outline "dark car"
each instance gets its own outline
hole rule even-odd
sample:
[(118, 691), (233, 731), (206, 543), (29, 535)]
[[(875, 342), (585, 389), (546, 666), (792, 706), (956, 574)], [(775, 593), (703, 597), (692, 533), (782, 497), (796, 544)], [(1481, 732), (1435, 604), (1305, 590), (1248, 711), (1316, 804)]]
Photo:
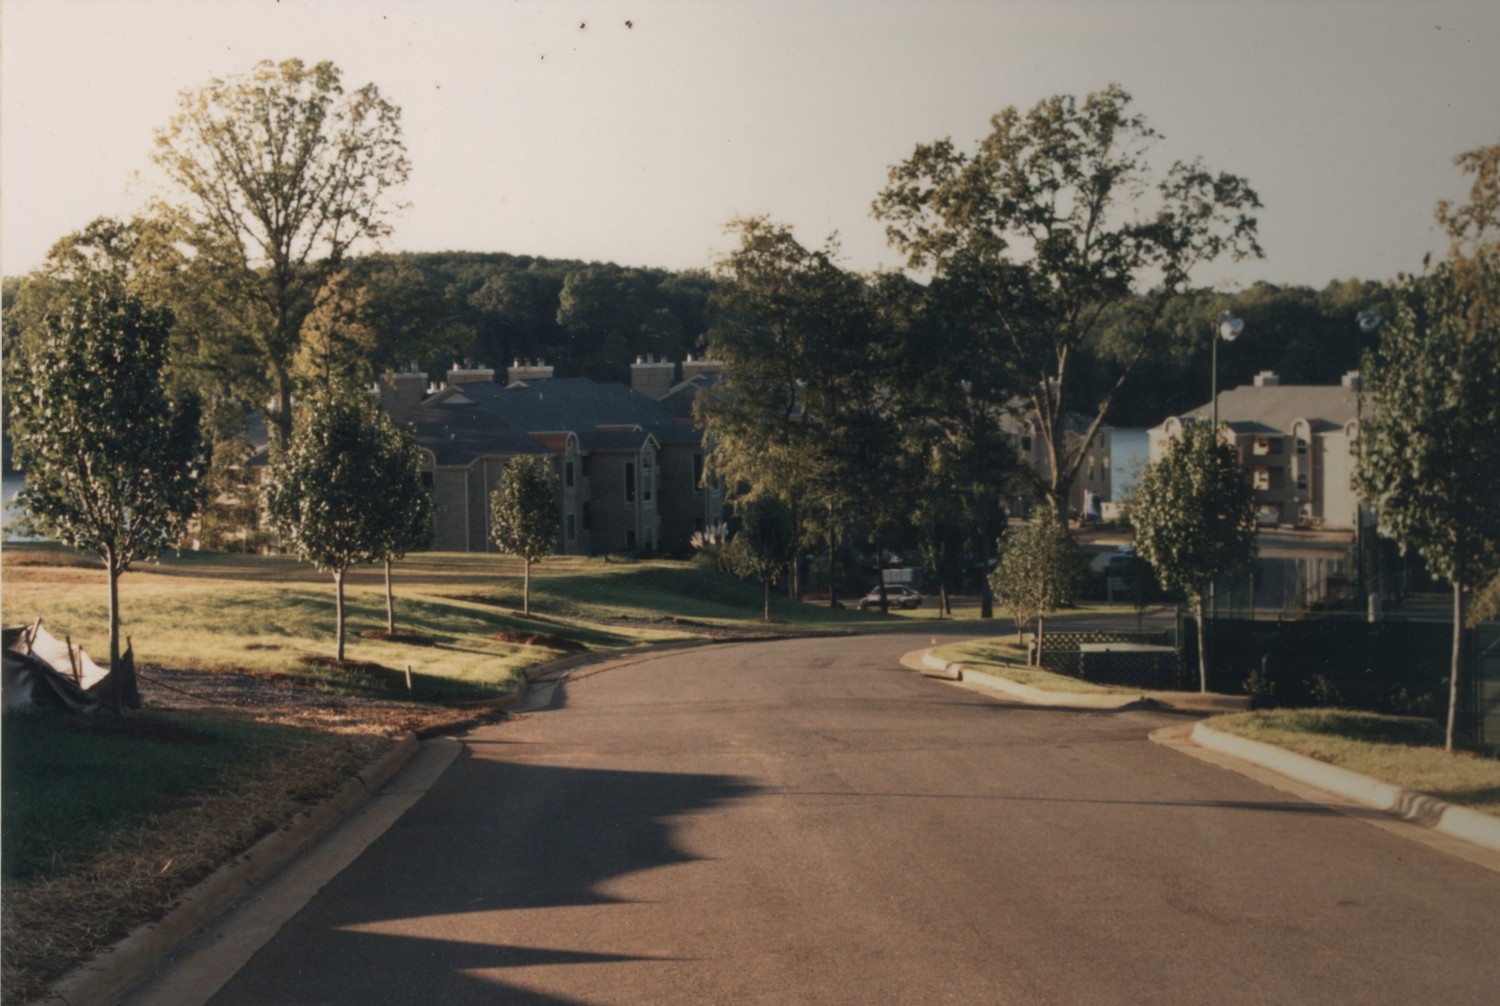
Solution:
[[(886, 585), (885, 590), (887, 606), (891, 608), (914, 609), (919, 607), (923, 600), (922, 595), (916, 591), (903, 585)], [(879, 587), (873, 589), (857, 602), (859, 610), (864, 611), (879, 608), (881, 603)]]

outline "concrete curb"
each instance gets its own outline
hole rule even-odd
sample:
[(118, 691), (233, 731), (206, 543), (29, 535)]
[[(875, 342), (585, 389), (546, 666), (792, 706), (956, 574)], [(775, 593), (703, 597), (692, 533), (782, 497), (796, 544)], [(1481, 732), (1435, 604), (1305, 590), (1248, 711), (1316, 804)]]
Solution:
[(1262, 767), (1398, 818), (1427, 827), (1440, 833), (1500, 853), (1500, 818), (1448, 803), (1428, 795), (1405, 789), (1277, 746), (1228, 733), (1199, 722), (1191, 730), (1188, 739), (1200, 746)]
[(181, 895), (175, 905), (163, 918), (144, 925), (54, 983), (43, 1002), (83, 1006), (102, 1006), (147, 977), (178, 944), (305, 850), (366, 801), (415, 755), (420, 745), (415, 734), (407, 732), (394, 747), (358, 772), (333, 796), (291, 820)]
[(929, 648), (912, 662), (925, 675), (1000, 692), (1028, 704), (1073, 708), (1104, 710), (1118, 710), (1148, 702), (1168, 709), (1195, 711), (1238, 711), (1249, 707), (1248, 697), (1186, 692), (1151, 691), (1131, 692), (1061, 692), (1042, 689), (1016, 682), (998, 675), (970, 668), (959, 662), (947, 662), (935, 657)]

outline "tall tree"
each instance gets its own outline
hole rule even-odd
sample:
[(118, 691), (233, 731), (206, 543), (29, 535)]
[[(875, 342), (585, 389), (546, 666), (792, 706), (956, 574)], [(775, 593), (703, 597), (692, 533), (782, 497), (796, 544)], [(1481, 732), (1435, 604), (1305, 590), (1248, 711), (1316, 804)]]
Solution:
[(358, 390), (314, 390), (299, 403), (297, 427), (285, 449), (274, 447), (262, 486), (262, 510), (271, 529), (281, 537), (284, 548), (332, 575), (335, 586), (336, 614), (336, 659), (341, 663), (345, 656), (345, 575), (352, 566), (381, 560), (387, 468), (382, 462), (386, 445), (380, 410)]
[(205, 461), (199, 449), (197, 400), (168, 394), (164, 374), (172, 315), (125, 291), (121, 278), (105, 271), (79, 276), (63, 300), (54, 302), (34, 331), (25, 332), (5, 361), (5, 384), (10, 405), (8, 428), (16, 462), (28, 479), (17, 499), (38, 531), (68, 546), (99, 555), (108, 573), (109, 667), (120, 674), (112, 691), (116, 709), (135, 692), (131, 668), (122, 664), (120, 649), (119, 578), (136, 559), (150, 559), (179, 539), (198, 504)]
[(694, 409), (706, 432), (711, 469), (744, 497), (772, 492), (786, 502), (799, 535), (821, 537), (834, 555), (839, 538), (856, 518), (881, 524), (889, 498), (890, 425), (884, 421), (885, 346), (865, 281), (837, 265), (838, 245), (832, 240), (819, 250), (801, 245), (790, 228), (759, 217), (733, 221), (741, 245), (719, 264), (719, 284), (713, 299), (715, 319), (709, 334), (709, 355), (727, 365), (719, 383), (698, 397)]
[(279, 444), (288, 444), (292, 421), (292, 361), (302, 340), (303, 322), (314, 307), (317, 293), (356, 243), (388, 234), (389, 192), (406, 180), (410, 169), (401, 137), (398, 108), (383, 97), (373, 83), (346, 94), (338, 67), (327, 61), (310, 66), (296, 60), (261, 62), (247, 74), (212, 80), (202, 88), (182, 93), (177, 115), (157, 133), (154, 160), (185, 195), (186, 236), (202, 261), (211, 267), (220, 299), (244, 320), (276, 398), (275, 421)]
[(1216, 579), (1244, 565), (1256, 554), (1254, 493), (1233, 447), (1223, 441), (1208, 424), (1192, 424), (1169, 444), (1165, 455), (1147, 468), (1137, 485), (1131, 511), (1137, 553), (1151, 565), (1161, 586), (1184, 591), (1194, 608), (1198, 629), (1200, 690), (1207, 691), (1208, 639), (1205, 602)]
[(523, 560), (523, 612), (529, 616), (530, 578), (531, 566), (556, 550), (559, 528), (556, 476), (550, 455), (519, 456), (507, 462), (500, 485), (490, 495), (491, 538), (502, 551), (518, 556)]
[[(953, 283), (970, 301), (974, 338), (997, 342), (1046, 444), (1049, 463), (1046, 491), (1054, 513), (1061, 519), (1087, 444), (1108, 413), (1115, 393), (1150, 346), (1155, 320), (1169, 301), (1187, 288), (1194, 267), (1223, 255), (1259, 255), (1253, 211), (1260, 201), (1242, 177), (1210, 173), (1200, 162), (1179, 162), (1158, 176), (1147, 155), (1159, 137), (1142, 116), (1130, 112), (1130, 95), (1113, 85), (1080, 101), (1068, 95), (1046, 99), (1024, 114), (1012, 107), (999, 112), (973, 154), (962, 153), (947, 139), (918, 146), (910, 159), (890, 169), (888, 185), (873, 203), (874, 215), (886, 223), (889, 242), (906, 255), (909, 268)], [(1093, 404), (1087, 434), (1070, 442), (1064, 420), (1074, 355), (1112, 306), (1133, 311), (1134, 348), (1116, 380)]]
[(1452, 583), (1454, 627), (1445, 747), (1454, 750), (1468, 593), (1500, 575), (1500, 509), (1495, 506), (1496, 473), (1500, 466), (1500, 298), (1500, 144), (1461, 154), (1456, 163), (1474, 179), (1468, 205), (1438, 204), (1437, 215), (1453, 242), (1447, 259), (1428, 276), (1403, 282), (1394, 318), (1382, 328), (1379, 347), (1366, 360), (1364, 402), (1356, 485), (1378, 516), (1379, 530), (1406, 551), (1417, 551), (1436, 574)]

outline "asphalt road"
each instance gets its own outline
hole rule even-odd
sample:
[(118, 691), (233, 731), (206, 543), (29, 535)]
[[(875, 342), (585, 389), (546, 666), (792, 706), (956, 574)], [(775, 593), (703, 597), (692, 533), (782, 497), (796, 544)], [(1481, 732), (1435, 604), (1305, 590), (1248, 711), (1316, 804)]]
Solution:
[(705, 1003), (1328, 1004), (1493, 1004), (1500, 993), (1500, 875), (1150, 742), (1147, 733), (1176, 719), (1160, 712), (1082, 713), (1012, 706), (902, 669), (896, 657), (925, 643), (926, 635), (716, 646), (576, 676), (538, 699), (547, 706), (466, 736), (464, 751), (421, 801), (308, 903), (215, 997), (213, 1003)]

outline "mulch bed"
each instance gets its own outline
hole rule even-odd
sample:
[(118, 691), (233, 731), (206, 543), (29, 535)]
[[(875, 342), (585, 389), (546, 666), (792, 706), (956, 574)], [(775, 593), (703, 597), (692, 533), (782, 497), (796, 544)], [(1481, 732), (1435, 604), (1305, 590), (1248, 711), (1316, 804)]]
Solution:
[(493, 633), (492, 638), (501, 641), (521, 645), (538, 646), (563, 652), (587, 652), (588, 647), (578, 641), (551, 634), (538, 634), (510, 631)]

